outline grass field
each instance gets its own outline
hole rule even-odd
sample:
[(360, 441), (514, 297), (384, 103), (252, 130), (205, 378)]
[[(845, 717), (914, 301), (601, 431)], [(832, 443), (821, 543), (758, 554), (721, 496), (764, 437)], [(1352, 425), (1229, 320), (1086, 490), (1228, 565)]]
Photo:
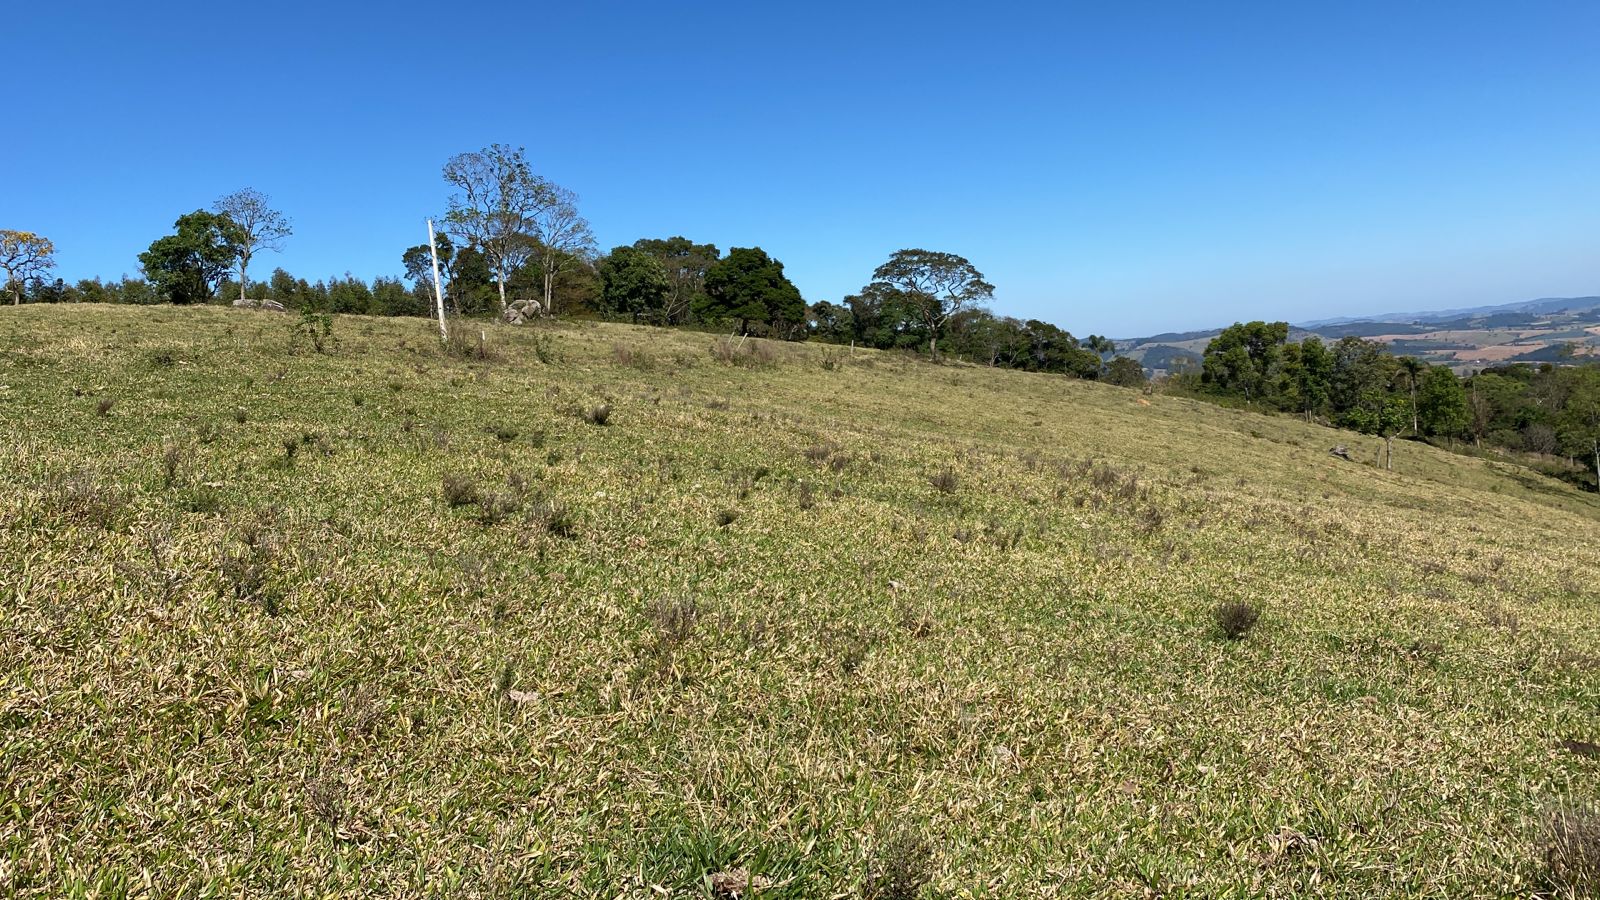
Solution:
[[(807, 345), (747, 345), (723, 362), (708, 335), (593, 324), (487, 329), (488, 360), (446, 356), (426, 320), (337, 319), (328, 353), (289, 338), (295, 318), (219, 309), (21, 307), (0, 313), (0, 896), (31, 897), (734, 897), (890, 897), (1585, 896), (1600, 876), (1581, 867), (1582, 831), (1600, 776), (1600, 629), (1600, 501), (1519, 468), (1400, 443), (1393, 473), (1373, 468), (1376, 440), (1215, 406), (1069, 380)], [(1261, 619), (1238, 640), (1223, 637), (1213, 613), (1227, 602), (1250, 603)], [(1357, 463), (1329, 457), (1332, 444), (1349, 443)]]

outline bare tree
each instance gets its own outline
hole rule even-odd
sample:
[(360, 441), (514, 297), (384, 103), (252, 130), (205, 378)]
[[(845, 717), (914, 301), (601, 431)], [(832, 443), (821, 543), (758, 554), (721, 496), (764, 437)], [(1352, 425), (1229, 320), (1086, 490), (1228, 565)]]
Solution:
[(14, 305), (20, 305), (23, 286), (27, 279), (36, 277), (55, 266), (54, 257), (55, 248), (50, 240), (33, 232), (0, 229), (0, 269), (6, 273), (5, 286), (10, 289)]
[(256, 251), (263, 249), (281, 253), (283, 241), (293, 233), (287, 218), (280, 212), (271, 208), (266, 195), (252, 188), (246, 188), (220, 198), (212, 206), (216, 212), (227, 216), (237, 227), (235, 239), (240, 286), (239, 305), (246, 305), (247, 268)]
[(507, 283), (512, 274), (526, 262), (537, 247), (538, 219), (551, 204), (553, 184), (532, 172), (522, 149), (496, 143), (481, 151), (461, 154), (451, 158), (442, 170), (445, 180), (458, 189), (450, 197), (445, 223), (466, 245), (476, 247), (486, 258), (497, 283), (502, 314), (507, 308)]
[(596, 246), (589, 222), (577, 212), (577, 195), (569, 189), (549, 184), (550, 202), (536, 218), (537, 236), (539, 241), (543, 279), (543, 315), (553, 315), (553, 288), (558, 272), (571, 258), (586, 260), (594, 254)]

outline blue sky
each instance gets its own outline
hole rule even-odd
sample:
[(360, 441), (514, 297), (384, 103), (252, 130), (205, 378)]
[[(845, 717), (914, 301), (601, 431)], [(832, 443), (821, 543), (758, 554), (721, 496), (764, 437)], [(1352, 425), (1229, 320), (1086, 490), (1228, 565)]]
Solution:
[(836, 299), (859, 288), (893, 249), (917, 246), (965, 254), (997, 285), (997, 312), (1052, 321), (1075, 332), (1127, 336), (1256, 318), (1302, 319), (1600, 293), (1600, 3), (1066, 3), (558, 4), (485, 2), (470, 4), (30, 4), (7, 13), (6, 70), (21, 81), (0, 152), (0, 226), (40, 231), (56, 241), (61, 276), (136, 274), (137, 254), (182, 214), (246, 185), (268, 193), (296, 227), (284, 253), (260, 256), (253, 275), (280, 265), (302, 276), (400, 274), (400, 252), (424, 237), (423, 217), (446, 206), (440, 167), (450, 155), (496, 142), (525, 146), (537, 170), (579, 193), (602, 247), (679, 233), (724, 247), (760, 245), (782, 260), (808, 300)]

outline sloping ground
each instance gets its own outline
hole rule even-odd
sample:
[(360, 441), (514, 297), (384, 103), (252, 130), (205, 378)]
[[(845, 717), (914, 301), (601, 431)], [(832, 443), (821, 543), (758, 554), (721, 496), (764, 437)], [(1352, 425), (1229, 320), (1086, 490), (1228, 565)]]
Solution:
[[(0, 312), (0, 893), (15, 896), (707, 897), (745, 870), (774, 898), (870, 893), (896, 865), (931, 896), (1507, 896), (1554, 890), (1540, 825), (1552, 810), (1591, 800), (1600, 762), (1573, 751), (1600, 740), (1600, 504), (1526, 470), (1401, 445), (1392, 474), (1368, 466), (1374, 442), (1315, 426), (1048, 376), (926, 364), (891, 355), (763, 344), (753, 367), (715, 361), (709, 336), (594, 325), (488, 330), (489, 362), (446, 358), (426, 322), (338, 319), (332, 353), (289, 352), (291, 318), (217, 309), (25, 308)], [(1221, 601), (1252, 603), (1261, 622), (1240, 641), (1222, 639), (1211, 616)], [(1351, 444), (1358, 464), (1328, 457), (1332, 443)]]

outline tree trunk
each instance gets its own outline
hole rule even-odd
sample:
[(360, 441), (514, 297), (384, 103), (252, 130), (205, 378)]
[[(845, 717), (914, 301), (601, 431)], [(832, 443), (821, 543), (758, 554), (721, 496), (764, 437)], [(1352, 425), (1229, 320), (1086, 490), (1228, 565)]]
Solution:
[(501, 273), (496, 273), (496, 279), (498, 288), (500, 309), (503, 314), (508, 307), (506, 296), (506, 289), (505, 276)]
[(544, 308), (544, 315), (549, 318), (553, 313), (553, 274), (548, 263), (543, 274), (544, 300), (543, 306)]
[(1600, 491), (1600, 442), (1596, 442), (1594, 447), (1595, 451), (1595, 460), (1597, 481), (1596, 486), (1598, 491)]
[(240, 282), (240, 301), (242, 306), (247, 301), (246, 292), (246, 273), (248, 262), (248, 255), (241, 255), (239, 264)]
[(1385, 467), (1387, 471), (1392, 471), (1392, 450), (1393, 436), (1387, 436), (1384, 438), (1385, 444)]

